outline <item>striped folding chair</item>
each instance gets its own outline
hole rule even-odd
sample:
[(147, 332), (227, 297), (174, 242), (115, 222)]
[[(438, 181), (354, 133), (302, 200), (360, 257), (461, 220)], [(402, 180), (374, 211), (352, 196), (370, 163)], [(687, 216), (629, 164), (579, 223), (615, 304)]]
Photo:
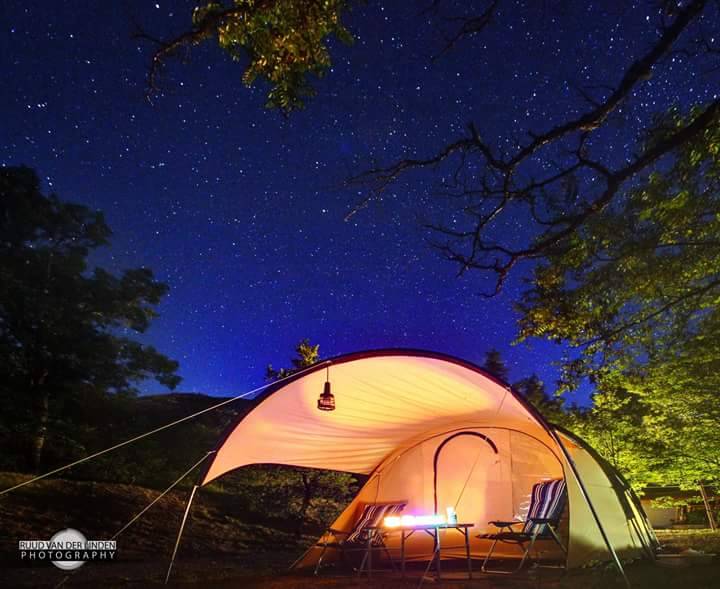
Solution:
[(348, 550), (365, 551), (358, 573), (362, 571), (368, 558), (368, 540), (370, 540), (372, 550), (381, 550), (385, 552), (394, 569), (394, 564), (384, 541), (386, 535), (378, 532), (375, 528), (381, 526), (385, 517), (395, 515), (401, 512), (407, 502), (397, 502), (369, 503), (363, 505), (358, 518), (350, 531), (342, 531), (329, 528), (321, 539), (318, 545), (322, 547), (322, 551), (318, 559), (314, 573), (318, 574), (325, 554), (328, 549), (339, 549), (343, 557)]
[[(482, 566), (482, 572), (490, 573), (511, 574), (521, 570), (537, 540), (554, 540), (566, 555), (567, 551), (556, 531), (566, 503), (567, 494), (565, 479), (556, 479), (538, 483), (533, 486), (528, 514), (525, 522), (492, 521), (488, 523), (497, 528), (497, 532), (478, 535), (478, 538), (494, 540)], [(518, 545), (523, 552), (521, 561), (516, 569), (510, 571), (502, 570), (489, 570), (487, 566), (498, 542)], [(522, 525), (521, 529), (516, 531), (512, 528), (517, 525)]]

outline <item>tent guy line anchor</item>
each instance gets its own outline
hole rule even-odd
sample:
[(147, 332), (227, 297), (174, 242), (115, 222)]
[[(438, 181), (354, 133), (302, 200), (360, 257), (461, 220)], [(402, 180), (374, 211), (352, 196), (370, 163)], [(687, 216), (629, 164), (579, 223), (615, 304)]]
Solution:
[[(215, 453), (215, 449), (204, 454), (201, 459), (196, 462), (168, 487), (163, 491), (144, 508), (138, 513), (109, 539), (114, 540), (150, 509), (154, 505), (163, 497), (175, 487), (211, 455)], [(81, 569), (76, 569), (62, 579), (53, 589), (58, 589), (64, 584)]]

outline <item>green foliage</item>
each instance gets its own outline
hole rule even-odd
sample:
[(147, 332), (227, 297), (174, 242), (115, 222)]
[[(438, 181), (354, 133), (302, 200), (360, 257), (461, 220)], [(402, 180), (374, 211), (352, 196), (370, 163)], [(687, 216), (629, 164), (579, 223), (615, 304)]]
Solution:
[(278, 0), (271, 2), (260, 0), (236, 0), (230, 9), (217, 1), (196, 7), (193, 16), (193, 24), (196, 30), (205, 32), (205, 37), (216, 37), (220, 47), (235, 60), (248, 59), (242, 82), (249, 86), (259, 78), (268, 82), (271, 86), (266, 106), (288, 112), (302, 107), (305, 99), (316, 93), (307, 80), (310, 74), (320, 77), (331, 67), (331, 61), (326, 40), (333, 35), (347, 44), (352, 41), (351, 35), (341, 23), (341, 17), (348, 4), (343, 0)]
[[(572, 388), (585, 377), (596, 385), (595, 406), (585, 417), (582, 433), (633, 480), (694, 486), (696, 480), (720, 481), (720, 404), (717, 397), (720, 390), (720, 254), (720, 122), (716, 122), (699, 137), (681, 147), (659, 165), (654, 172), (628, 189), (614, 205), (593, 216), (581, 229), (565, 241), (536, 269), (530, 290), (525, 293), (519, 308), (522, 315), (520, 339), (543, 337), (572, 345), (579, 354), (564, 364), (564, 389)], [(695, 110), (684, 118), (675, 110), (657, 122), (646, 141), (649, 146), (697, 115)]]
[(563, 399), (559, 397), (554, 397), (548, 394), (544, 384), (535, 373), (517, 382), (512, 387), (521, 394), (552, 424), (564, 426), (568, 423), (569, 417), (568, 413), (565, 409)]
[(223, 477), (209, 486), (215, 491), (234, 495), (242, 506), (247, 521), (267, 522), (275, 520), (285, 522), (298, 533), (310, 530), (316, 531), (329, 525), (353, 498), (358, 489), (358, 480), (352, 475), (335, 471), (326, 471), (287, 466), (269, 465), (253, 465), (238, 470)]
[(272, 365), (268, 365), (266, 371), (266, 379), (271, 380), (275, 380), (285, 378), (298, 371), (313, 365), (319, 361), (319, 344), (313, 346), (307, 338), (300, 341), (295, 349), (297, 356), (291, 359), (292, 368), (275, 370)]
[(32, 446), (29, 459), (37, 468), (47, 434), (61, 436), (85, 405), (110, 393), (133, 395), (137, 381), (153, 377), (172, 389), (180, 381), (176, 373), (178, 365), (150, 346), (141, 345), (128, 334), (144, 332), (156, 315), (155, 306), (167, 290), (165, 285), (154, 280), (152, 272), (144, 268), (128, 270), (117, 277), (100, 268), (89, 268), (88, 257), (93, 250), (108, 243), (110, 231), (101, 214), (80, 205), (60, 201), (55, 195), (45, 196), (41, 193), (37, 176), (31, 169), (22, 168), (0, 168), (0, 358), (0, 435)]
[(663, 469), (665, 444), (654, 442), (648, 438), (643, 428), (643, 417), (645, 410), (639, 399), (622, 391), (605, 390), (594, 395), (592, 408), (586, 409), (574, 408), (566, 413), (565, 421), (560, 424), (587, 442), (625, 476), (630, 484), (639, 491), (649, 484), (665, 482)]

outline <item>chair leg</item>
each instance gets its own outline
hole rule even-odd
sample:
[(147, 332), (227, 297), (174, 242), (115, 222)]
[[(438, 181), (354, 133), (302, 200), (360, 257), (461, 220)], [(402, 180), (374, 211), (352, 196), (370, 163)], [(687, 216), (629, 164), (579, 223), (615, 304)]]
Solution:
[(511, 570), (493, 569), (489, 569), (487, 565), (493, 553), (498, 541), (497, 539), (494, 540), (488, 553), (485, 558), (481, 567), (481, 572), (491, 574), (504, 574), (509, 575), (514, 574), (522, 569), (532, 549), (535, 542), (536, 536), (533, 536), (526, 550), (520, 542), (519, 545), (523, 551), (523, 555), (519, 564), (515, 569)]
[(531, 552), (536, 540), (538, 533), (537, 535), (537, 531), (532, 537), (530, 542), (527, 548), (524, 553), (522, 558), (517, 568), (512, 572), (517, 572), (521, 570)]
[(397, 572), (396, 566), (395, 565), (391, 554), (386, 544), (385, 545), (384, 541), (382, 545), (385, 552), (386, 553), (392, 569), (393, 573)]
[(564, 553), (567, 555), (567, 550), (565, 546), (564, 546), (555, 529), (550, 525), (547, 526), (551, 534)]
[[(545, 524), (547, 529), (550, 533), (553, 539), (561, 549), (566, 558), (568, 553), (567, 549), (560, 538), (556, 530), (549, 524)], [(537, 563), (537, 567), (559, 569), (567, 570), (566, 562), (561, 565), (555, 565), (543, 564)]]
[(364, 554), (361, 562), (359, 567), (356, 572), (359, 577), (363, 572), (365, 568), (366, 563), (368, 559), (369, 551), (366, 550)]
[(314, 575), (317, 576), (321, 567), (323, 559), (327, 549), (327, 542), (323, 543), (323, 548), (316, 564), (314, 571)]
[(487, 565), (493, 553), (498, 542), (498, 538), (494, 539), (489, 551), (485, 558), (481, 567), (481, 573), (498, 574), (511, 574), (515, 571), (509, 571), (498, 569), (488, 569)]

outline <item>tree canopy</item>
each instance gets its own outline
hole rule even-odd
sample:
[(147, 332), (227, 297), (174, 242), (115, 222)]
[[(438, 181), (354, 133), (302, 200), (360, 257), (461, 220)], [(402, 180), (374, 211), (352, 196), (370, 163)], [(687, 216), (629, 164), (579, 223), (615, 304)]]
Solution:
[(272, 365), (268, 365), (266, 371), (266, 378), (269, 380), (275, 380), (285, 378), (298, 371), (308, 367), (318, 362), (320, 358), (319, 355), (319, 344), (311, 344), (309, 339), (305, 338), (298, 343), (295, 349), (296, 356), (291, 359), (292, 368), (282, 368), (275, 370)]
[[(519, 302), (519, 339), (548, 338), (572, 349), (563, 366), (562, 391), (587, 378), (595, 388), (592, 409), (571, 411), (570, 422), (635, 481), (694, 484), (696, 479), (717, 480), (720, 472), (717, 395), (720, 351), (718, 307), (720, 234), (718, 202), (720, 98), (708, 91), (705, 103), (658, 113), (654, 101), (639, 101), (638, 95), (654, 76), (671, 69), (676, 56), (683, 56), (683, 67), (709, 86), (718, 72), (720, 4), (706, 0), (648, 2), (641, 3), (648, 16), (648, 40), (621, 66), (590, 87), (574, 88), (583, 100), (558, 121), (534, 124), (523, 133), (488, 139), (476, 122), (468, 122), (466, 132), (434, 147), (411, 147), (385, 164), (360, 172), (348, 181), (364, 193), (348, 217), (382, 199), (385, 192), (402, 179), (433, 173), (439, 196), (453, 204), (428, 223), (435, 247), (462, 272), (477, 271), (492, 278), (488, 296), (498, 295), (510, 275), (522, 267), (529, 272), (527, 291)], [(260, 75), (275, 85), (283, 98), (267, 103), (287, 111), (298, 106), (304, 74), (328, 67), (328, 53), (301, 49), (311, 59), (276, 61), (285, 53), (299, 50), (294, 35), (303, 29), (315, 49), (329, 33), (344, 36), (340, 21), (346, 3), (322, 3), (321, 15), (302, 21), (297, 14), (313, 14), (302, 0), (286, 0), (274, 23), (263, 15), (270, 5), (239, 0), (230, 8), (199, 7), (193, 30), (160, 45), (152, 61), (151, 82), (159, 64), (179, 49), (213, 37), (234, 56), (249, 55), (251, 80)], [(465, 12), (444, 51), (498, 23), (503, 0), (482, 3), (476, 14)], [(537, 378), (520, 382), (525, 394), (550, 412), (558, 408)], [(636, 135), (611, 133), (613, 126), (626, 125), (631, 104)], [(433, 2), (424, 16), (436, 19), (442, 2)], [(503, 377), (502, 369), (489, 357), (489, 370)], [(521, 228), (520, 235), (504, 230), (510, 224)], [(274, 31), (292, 30), (290, 37), (274, 36)], [(256, 35), (250, 21), (266, 29)], [(503, 18), (518, 17), (511, 9)]]
[[(564, 364), (564, 388), (574, 387), (581, 378), (590, 378), (598, 390), (592, 415), (603, 422), (617, 420), (617, 428), (627, 426), (627, 444), (648, 463), (648, 479), (668, 483), (718, 479), (720, 475), (720, 435), (716, 428), (720, 415), (720, 255), (720, 127), (717, 123), (671, 153), (664, 166), (624, 193), (603, 215), (586, 223), (582, 229), (561, 242), (535, 271), (532, 284), (520, 304), (520, 338), (542, 337), (568, 344), (579, 353)], [(674, 111), (659, 121), (646, 140), (648, 148), (689, 121)], [(604, 431), (611, 436), (612, 426)]]
[(4, 428), (29, 432), (32, 448), (30, 459), (36, 467), (40, 460), (47, 431), (63, 415), (77, 411), (92, 397), (109, 394), (135, 394), (138, 381), (152, 377), (172, 389), (179, 383), (178, 364), (150, 346), (139, 343), (130, 335), (143, 333), (157, 315), (155, 308), (168, 287), (155, 280), (151, 271), (145, 268), (130, 269), (117, 276), (88, 262), (89, 253), (109, 243), (111, 233), (101, 214), (81, 205), (64, 202), (54, 195), (43, 196), (37, 174), (27, 167), (0, 167), (0, 388)]
[(143, 33), (139, 35), (156, 43), (157, 49), (153, 56), (149, 73), (149, 91), (156, 91), (159, 71), (168, 58), (179, 52), (213, 39), (234, 61), (242, 61), (246, 64), (242, 79), (248, 87), (259, 79), (270, 85), (266, 107), (288, 112), (303, 107), (305, 99), (316, 93), (308, 80), (311, 75), (322, 77), (330, 67), (331, 60), (327, 44), (331, 36), (347, 43), (352, 42), (352, 37), (342, 23), (342, 16), (349, 4), (344, 0), (236, 0), (228, 6), (220, 2), (211, 2), (197, 6), (192, 14), (192, 29), (169, 41), (156, 40)]
[(509, 381), (509, 371), (503, 358), (498, 350), (493, 348), (485, 353), (485, 359), (481, 367), (492, 375), (505, 382)]

